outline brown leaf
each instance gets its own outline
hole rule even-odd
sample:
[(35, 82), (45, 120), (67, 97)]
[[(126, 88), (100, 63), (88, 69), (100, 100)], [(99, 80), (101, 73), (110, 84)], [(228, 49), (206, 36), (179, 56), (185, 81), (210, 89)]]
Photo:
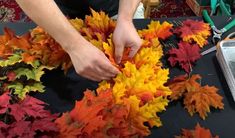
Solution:
[(196, 112), (198, 112), (200, 117), (204, 120), (207, 115), (207, 112), (210, 112), (210, 106), (211, 106), (217, 109), (223, 109), (224, 107), (224, 105), (222, 101), (223, 97), (218, 94), (217, 93), (218, 89), (217, 88), (213, 86), (211, 87), (207, 85), (203, 87), (200, 87), (194, 91), (190, 91), (187, 93), (186, 93), (184, 101), (185, 108), (187, 109), (190, 114), (191, 115), (192, 115)]

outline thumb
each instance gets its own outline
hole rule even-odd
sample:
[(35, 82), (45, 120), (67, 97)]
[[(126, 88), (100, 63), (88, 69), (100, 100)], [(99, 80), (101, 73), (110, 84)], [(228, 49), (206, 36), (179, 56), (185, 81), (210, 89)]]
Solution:
[(115, 47), (115, 59), (117, 64), (119, 64), (121, 62), (123, 54), (124, 49), (124, 45), (122, 44), (116, 44)]

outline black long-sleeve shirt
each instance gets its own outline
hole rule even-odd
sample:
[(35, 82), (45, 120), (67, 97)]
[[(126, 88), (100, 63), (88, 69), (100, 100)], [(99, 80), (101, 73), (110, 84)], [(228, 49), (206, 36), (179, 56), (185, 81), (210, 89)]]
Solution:
[(85, 16), (86, 15), (90, 13), (90, 11), (89, 7), (97, 11), (101, 11), (101, 10), (108, 14), (109, 16), (113, 16), (117, 14), (118, 13), (119, 1), (120, 0), (55, 0), (55, 1), (59, 7), (65, 15), (70, 17), (71, 18), (79, 17), (80, 18), (84, 18)]

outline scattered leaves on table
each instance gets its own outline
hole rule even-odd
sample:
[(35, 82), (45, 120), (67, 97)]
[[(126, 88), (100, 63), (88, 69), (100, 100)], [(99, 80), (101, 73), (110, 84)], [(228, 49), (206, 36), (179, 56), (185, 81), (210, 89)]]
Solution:
[(204, 21), (198, 21), (189, 19), (182, 22), (182, 26), (180, 26), (177, 28), (176, 28), (174, 32), (179, 35), (182, 39), (183, 41), (191, 43), (196, 43), (201, 47), (206, 46), (204, 45), (208, 44), (207, 38), (209, 37), (211, 33), (210, 32), (210, 28), (209, 24), (202, 22)]
[(197, 124), (194, 130), (184, 129), (183, 128), (180, 136), (175, 136), (175, 138), (219, 138), (219, 136), (213, 136), (210, 130), (202, 127), (201, 128), (200, 124)]
[(205, 85), (207, 86), (202, 86), (199, 82), (202, 76), (198, 75), (191, 75), (193, 76), (189, 77), (186, 75), (182, 75), (175, 78), (171, 81), (166, 84), (172, 91), (172, 95), (169, 97), (173, 100), (177, 100), (181, 98), (185, 98), (183, 100), (185, 107), (191, 116), (195, 113), (199, 113), (199, 115), (203, 120), (207, 117), (207, 113), (210, 112), (210, 107), (214, 107), (216, 109), (223, 109), (224, 105), (222, 101), (223, 98), (217, 93), (218, 91), (217, 87)]

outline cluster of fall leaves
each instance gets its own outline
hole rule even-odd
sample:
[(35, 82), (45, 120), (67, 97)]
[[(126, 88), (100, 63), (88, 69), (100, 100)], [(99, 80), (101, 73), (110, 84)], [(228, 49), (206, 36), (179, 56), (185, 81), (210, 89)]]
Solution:
[[(65, 113), (61, 116), (53, 115), (48, 111), (44, 110), (45, 103), (28, 95), (29, 92), (44, 92), (44, 87), (40, 79), (46, 69), (50, 70), (61, 66), (66, 72), (72, 65), (69, 57), (55, 40), (39, 27), (35, 28), (25, 35), (17, 36), (8, 29), (4, 30), (4, 35), (0, 36), (0, 83), (1, 87), (0, 92), (0, 137), (22, 137), (45, 136), (70, 137), (143, 137), (151, 134), (149, 127), (160, 126), (162, 125), (161, 121), (157, 114), (165, 110), (170, 100), (175, 100), (184, 97), (184, 105), (191, 115), (197, 112), (204, 120), (212, 105), (215, 108), (223, 109), (222, 97), (217, 94), (217, 88), (208, 86), (201, 86), (200, 81), (201, 77), (198, 75), (190, 75), (194, 62), (200, 58), (200, 48), (207, 44), (206, 40), (210, 33), (209, 26), (203, 22), (190, 20), (184, 21), (182, 26), (173, 29), (173, 25), (167, 22), (151, 21), (147, 29), (137, 31), (143, 40), (142, 46), (133, 59), (127, 57), (130, 49), (126, 48), (121, 64), (117, 65), (114, 60), (114, 47), (112, 41), (112, 33), (115, 27), (115, 22), (102, 12), (98, 13), (92, 10), (92, 16), (86, 16), (85, 20), (77, 19), (69, 20), (76, 30), (95, 46), (105, 53), (109, 60), (122, 72), (110, 81), (102, 81), (96, 91), (85, 90), (83, 99), (76, 102), (74, 109), (72, 111)], [(172, 81), (167, 82), (169, 78), (169, 69), (164, 68), (161, 59), (163, 55), (162, 45), (159, 40), (165, 40), (174, 33), (179, 35), (181, 39), (177, 48), (173, 48), (168, 51), (169, 61), (173, 67), (178, 63), (188, 74), (174, 78)]]

